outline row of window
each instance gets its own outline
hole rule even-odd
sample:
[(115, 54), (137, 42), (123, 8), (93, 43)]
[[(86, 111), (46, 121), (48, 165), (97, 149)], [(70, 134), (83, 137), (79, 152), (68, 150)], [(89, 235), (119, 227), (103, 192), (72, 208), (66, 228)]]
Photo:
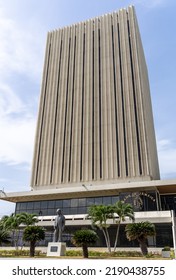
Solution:
[(35, 213), (41, 215), (56, 215), (56, 211), (59, 207), (63, 212), (63, 214), (67, 215), (72, 214), (83, 214), (87, 213), (88, 209), (91, 205), (98, 205), (102, 204), (106, 205), (113, 204), (119, 200), (119, 196), (109, 196), (105, 197), (101, 197), (81, 198), (68, 199), (58, 200), (34, 201), (32, 202), (21, 202), (16, 204), (16, 213), (25, 212), (31, 213)]
[[(119, 200), (123, 200), (127, 203), (133, 204), (134, 211), (150, 211), (159, 210), (157, 208), (156, 197), (154, 193), (136, 193), (136, 196), (132, 195), (132, 193), (127, 193), (125, 194), (120, 194), (120, 196), (93, 197), (87, 198), (75, 198), (71, 199), (53, 200), (40, 201), (26, 202), (20, 202), (16, 204), (16, 213), (25, 212), (31, 213), (35, 213), (38, 215), (55, 215), (58, 208), (60, 208), (64, 215), (79, 214), (84, 214), (88, 213), (88, 210), (91, 205), (99, 205), (101, 204), (106, 205), (113, 204)], [(176, 196), (161, 196), (161, 206), (162, 210), (176, 210)]]

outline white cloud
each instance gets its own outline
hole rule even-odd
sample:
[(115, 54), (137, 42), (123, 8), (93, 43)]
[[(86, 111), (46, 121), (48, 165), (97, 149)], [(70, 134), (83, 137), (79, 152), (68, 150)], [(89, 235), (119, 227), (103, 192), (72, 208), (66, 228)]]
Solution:
[(10, 164), (31, 163), (31, 159), (33, 147), (33, 139), (34, 133), (35, 123), (34, 119), (26, 118), (26, 120), (24, 116), (24, 119), (20, 120), (5, 119), (2, 121), (0, 121), (1, 132), (2, 134), (0, 149), (0, 160), (1, 162), (5, 162)]
[(34, 135), (36, 121), (35, 117), (28, 112), (27, 108), (20, 99), (9, 87), (0, 85), (0, 129), (1, 133), (0, 142), (0, 161), (10, 164), (17, 164), (24, 163), (31, 164), (31, 160), (33, 147)]
[(0, 32), (0, 71), (1, 79), (8, 76), (14, 72), (26, 74), (28, 76), (34, 78), (39, 78), (41, 75), (41, 70), (43, 61), (42, 59), (43, 55), (41, 46), (45, 43), (41, 44), (42, 38), (42, 33), (38, 24), (36, 29), (33, 24), (29, 25), (26, 31), (24, 26), (19, 26), (15, 21), (4, 16), (2, 11), (0, 9), (0, 27), (1, 25)]
[(171, 177), (176, 177), (176, 147), (172, 141), (168, 139), (161, 139), (163, 140), (159, 140), (157, 144), (158, 146), (158, 153), (160, 169), (160, 172), (163, 178), (173, 176)]
[[(42, 37), (44, 33), (39, 23), (36, 25), (34, 21), (26, 21), (27, 29), (16, 21), (8, 18), (2, 10), (0, 5), (0, 78), (1, 76), (0, 85), (0, 129), (1, 133), (0, 138), (0, 162), (8, 164), (31, 164), (34, 137), (36, 122), (36, 118), (32, 112), (36, 104), (36, 97), (31, 94), (30, 97), (30, 105), (26, 100), (24, 103), (24, 99), (29, 100), (26, 93), (28, 89), (24, 93), (20, 88), (19, 83), (22, 84), (22, 79), (28, 80), (28, 78), (32, 79), (31, 84), (34, 82), (40, 82), (43, 59), (42, 47), (46, 44), (41, 41), (47, 39)], [(19, 88), (17, 93), (15, 87)]]
[(14, 93), (10, 87), (8, 85), (4, 84), (0, 84), (0, 114), (1, 118), (6, 115), (8, 115), (14, 113), (18, 113), (24, 110), (25, 109), (24, 105), (18, 96), (14, 94)]

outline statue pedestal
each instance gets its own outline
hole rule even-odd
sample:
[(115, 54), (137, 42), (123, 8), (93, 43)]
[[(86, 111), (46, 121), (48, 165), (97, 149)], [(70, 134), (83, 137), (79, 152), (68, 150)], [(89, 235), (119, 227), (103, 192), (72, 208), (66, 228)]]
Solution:
[(49, 242), (48, 245), (47, 252), (47, 256), (63, 256), (65, 255), (66, 247), (66, 243), (62, 242)]

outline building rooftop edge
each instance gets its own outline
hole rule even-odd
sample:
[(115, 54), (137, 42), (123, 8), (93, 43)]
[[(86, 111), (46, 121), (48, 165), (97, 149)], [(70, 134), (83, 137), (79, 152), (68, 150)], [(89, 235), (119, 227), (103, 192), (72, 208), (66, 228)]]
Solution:
[(50, 33), (66, 28), (81, 24), (91, 21), (96, 20), (94, 19), (99, 19), (107, 15), (112, 15), (114, 13), (118, 13), (118, 12), (126, 10), (127, 12), (130, 9), (134, 10), (135, 9), (134, 5), (129, 5), (129, 6), (121, 8), (117, 9), (119, 10), (113, 10), (115, 11), (108, 12), (104, 14), (100, 15), (87, 19), (83, 20), (78, 22), (72, 23), (68, 25), (62, 26), (51, 30), (47, 33)]
[(82, 185), (75, 187), (72, 186), (64, 188), (62, 187), (39, 190), (35, 190), (19, 192), (13, 192), (7, 193), (3, 191), (0, 192), (0, 199), (12, 202), (26, 201), (35, 200), (40, 200), (65, 198), (78, 197), (83, 197), (95, 195), (117, 195), (121, 192), (137, 191), (152, 190), (158, 190), (162, 194), (166, 193), (167, 194), (171, 194), (176, 193), (176, 179), (168, 179), (164, 180), (159, 180), (145, 181), (131, 182), (119, 183), (96, 185)]

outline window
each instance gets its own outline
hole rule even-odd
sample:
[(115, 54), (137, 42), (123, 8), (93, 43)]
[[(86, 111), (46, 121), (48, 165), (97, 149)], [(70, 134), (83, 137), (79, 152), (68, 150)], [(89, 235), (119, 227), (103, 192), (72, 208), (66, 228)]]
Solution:
[(21, 204), (19, 203), (17, 203), (16, 206), (16, 211), (20, 210), (20, 208)]
[(68, 207), (70, 207), (71, 201), (70, 199), (66, 199), (68, 200), (63, 200), (63, 208)]
[(87, 206), (90, 206), (94, 204), (94, 198), (87, 198)]
[(36, 210), (40, 209), (40, 201), (35, 201), (34, 204), (34, 210)]
[(26, 201), (25, 203), (21, 203), (21, 207), (20, 208), (21, 212), (25, 212), (23, 211), (26, 210), (27, 205)]
[(103, 197), (103, 204), (107, 205), (111, 204), (111, 197)]
[(78, 199), (71, 199), (71, 207), (78, 207)]
[(94, 203), (95, 205), (99, 205), (103, 203), (102, 198), (103, 197), (95, 197), (95, 202)]
[(119, 196), (109, 196), (105, 197), (97, 197), (79, 198), (67, 199), (61, 200), (63, 199), (55, 200), (38, 201), (30, 202), (32, 201), (17, 203), (16, 206), (16, 213), (25, 212), (31, 213), (35, 213), (36, 215), (45, 216), (49, 215), (51, 216), (56, 215), (56, 210), (60, 208), (63, 212), (64, 215), (69, 215), (84, 214), (88, 213), (88, 210), (91, 205), (98, 205), (102, 204), (107, 205), (113, 203), (113, 204), (117, 202), (119, 200)]
[(41, 209), (47, 209), (48, 203), (48, 201), (41, 201)]
[(64, 207), (63, 206), (63, 201), (61, 200), (56, 200), (55, 205), (56, 209)]
[(79, 206), (85, 206), (86, 204), (86, 198), (80, 198), (79, 201)]
[(33, 209), (33, 204), (34, 206), (33, 202), (28, 202), (27, 205), (27, 209)]
[(48, 208), (55, 208), (55, 201), (48, 201)]

